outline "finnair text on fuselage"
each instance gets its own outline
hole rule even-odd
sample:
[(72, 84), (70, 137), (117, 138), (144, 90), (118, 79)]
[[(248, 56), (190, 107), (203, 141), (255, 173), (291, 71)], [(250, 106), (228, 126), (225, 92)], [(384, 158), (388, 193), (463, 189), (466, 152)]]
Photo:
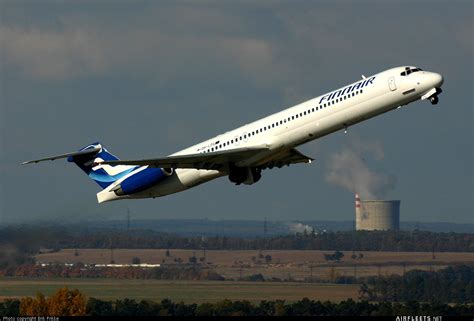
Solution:
[(348, 86), (341, 89), (325, 95), (321, 98), (319, 102), (320, 104), (326, 101), (331, 101), (331, 100), (352, 92), (355, 90), (361, 89), (368, 85), (373, 84), (374, 79), (375, 80), (376, 76), (374, 76), (369, 79), (357, 83), (353, 85)]

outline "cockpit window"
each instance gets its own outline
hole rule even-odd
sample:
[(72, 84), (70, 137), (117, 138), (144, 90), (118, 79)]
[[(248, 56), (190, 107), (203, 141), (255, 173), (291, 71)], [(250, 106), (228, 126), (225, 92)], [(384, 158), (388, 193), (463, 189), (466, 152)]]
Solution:
[(401, 76), (406, 76), (414, 72), (422, 71), (423, 70), (419, 68), (415, 68), (405, 67), (405, 72), (404, 70), (401, 74)]

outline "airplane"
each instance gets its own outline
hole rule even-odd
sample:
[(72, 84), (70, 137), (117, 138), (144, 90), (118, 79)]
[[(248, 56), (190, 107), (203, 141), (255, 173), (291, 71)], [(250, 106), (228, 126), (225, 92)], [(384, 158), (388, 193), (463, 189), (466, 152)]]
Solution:
[(358, 81), (222, 134), (165, 157), (133, 160), (120, 160), (98, 142), (86, 146), (75, 152), (25, 162), (21, 164), (37, 163), (43, 161), (64, 158), (80, 167), (84, 172), (103, 189), (97, 193), (98, 203), (123, 199), (155, 198), (183, 191), (222, 176), (227, 176), (232, 183), (250, 185), (259, 181), (263, 170), (299, 163), (311, 163), (314, 159), (304, 155), (295, 148), (300, 145), (340, 130), (347, 132), (348, 127), (418, 100), (428, 100), (433, 105), (437, 104), (443, 81), (442, 75), (412, 66), (403, 66), (389, 69), (368, 77), (362, 76)]

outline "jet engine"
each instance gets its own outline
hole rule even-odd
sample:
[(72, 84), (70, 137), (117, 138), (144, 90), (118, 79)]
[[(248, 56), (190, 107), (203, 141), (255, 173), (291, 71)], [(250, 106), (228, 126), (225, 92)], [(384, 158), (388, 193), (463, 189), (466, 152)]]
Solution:
[(164, 179), (169, 176), (173, 175), (173, 169), (155, 168), (151, 168), (149, 167), (128, 177), (119, 184), (112, 189), (117, 196), (128, 195), (136, 193), (144, 190), (156, 184)]

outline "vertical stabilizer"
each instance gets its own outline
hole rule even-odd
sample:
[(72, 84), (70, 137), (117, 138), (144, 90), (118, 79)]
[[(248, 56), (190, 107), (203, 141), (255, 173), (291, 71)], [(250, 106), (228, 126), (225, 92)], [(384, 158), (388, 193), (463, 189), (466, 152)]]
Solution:
[(99, 149), (95, 154), (77, 155), (69, 156), (68, 161), (73, 162), (79, 167), (93, 180), (101, 187), (105, 188), (117, 180), (128, 174), (137, 168), (139, 166), (118, 165), (112, 166), (99, 163), (105, 160), (118, 160), (118, 158), (109, 152), (104, 146), (99, 143), (94, 143), (80, 149), (79, 153), (91, 149)]

